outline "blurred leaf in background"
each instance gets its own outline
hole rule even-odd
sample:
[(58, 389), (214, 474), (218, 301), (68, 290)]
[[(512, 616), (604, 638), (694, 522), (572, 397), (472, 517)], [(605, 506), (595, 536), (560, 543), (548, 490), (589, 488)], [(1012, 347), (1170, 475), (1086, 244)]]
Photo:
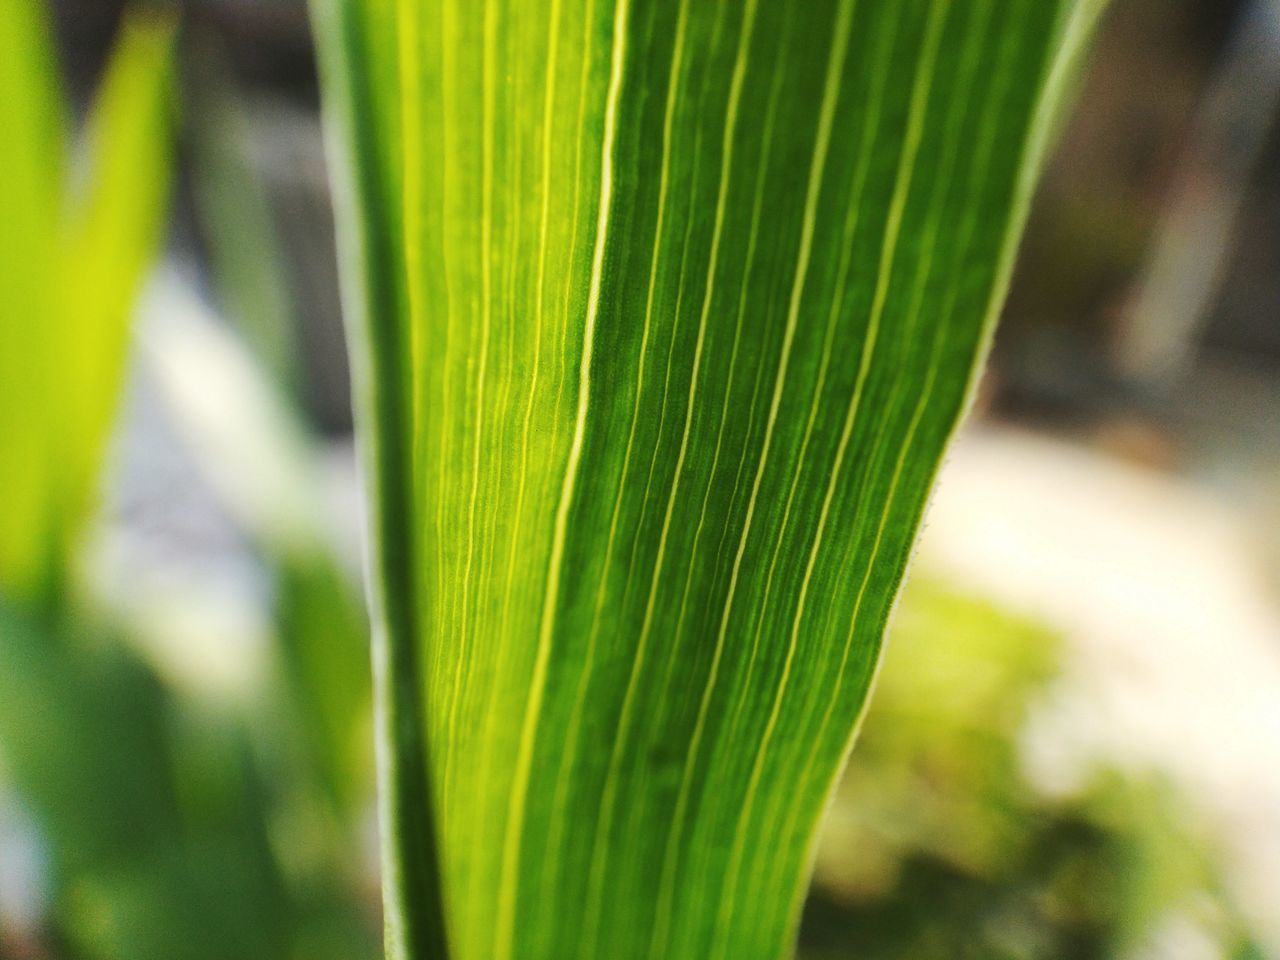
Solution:
[(0, 722), (5, 772), (32, 810), (50, 851), (54, 874), (53, 935), (64, 943), (56, 955), (97, 960), (248, 957), (268, 959), (285, 955), (285, 894), (255, 812), (256, 775), (235, 735), (212, 751), (207, 743), (194, 752), (174, 733), (175, 705), (150, 670), (103, 632), (84, 624), (54, 628), (5, 608), (0, 610)]
[(330, 800), (349, 823), (366, 811), (372, 796), (372, 703), (367, 618), (359, 583), (355, 543), (346, 544), (321, 482), (330, 471), (321, 435), (306, 413), (301, 343), (301, 305), (293, 294), (269, 186), (258, 167), (249, 126), (249, 112), (223, 55), (210, 37), (192, 42), (182, 91), (192, 120), (185, 125), (197, 225), (207, 253), (215, 299), (234, 333), (172, 286), (171, 308), (145, 331), (144, 354), (181, 438), (223, 504), (266, 559), (273, 583), (273, 614), (283, 680), (302, 721), (293, 734), (307, 745)]
[[(344, 548), (323, 488), (327, 468), (319, 441), (289, 395), (287, 383), (201, 305), (167, 270), (156, 285), (165, 305), (144, 328), (142, 342), (146, 370), (158, 386), (173, 426), (217, 497), (266, 562), (272, 582), (273, 626), (278, 642), (280, 687), (273, 694), (289, 696), (301, 722), (292, 732), (295, 752), (306, 743), (324, 790), (345, 818), (357, 818), (372, 792), (371, 690), (367, 620), (352, 567), (341, 562)], [(233, 234), (243, 244), (260, 248), (262, 239)]]
[[(858, 957), (879, 960), (1016, 960), (1085, 960), (1110, 957), (1251, 956), (1246, 928), (1224, 887), (1223, 867), (1206, 840), (1191, 831), (1183, 798), (1155, 774), (1100, 764), (1083, 789), (1060, 797), (1038, 787), (1027, 775), (1024, 755), (1031, 711), (1061, 678), (1062, 645), (1047, 629), (929, 580), (920, 578), (907, 587), (866, 726), (830, 813), (802, 936), (803, 960)], [(1209, 944), (1209, 952), (1185, 953), (1187, 940)]]
[[(49, 955), (65, 960), (207, 960), (248, 958), (372, 956), (375, 944), (363, 905), (344, 882), (351, 863), (334, 864), (331, 822), (361, 809), (368, 686), (359, 598), (325, 544), (278, 523), (262, 532), (263, 548), (280, 567), (281, 628), (297, 689), (270, 677), (253, 709), (210, 709), (152, 666), (130, 629), (135, 621), (111, 611), (82, 572), (81, 548), (122, 390), (135, 300), (158, 249), (166, 216), (172, 141), (171, 22), (148, 14), (127, 18), (86, 127), (83, 152), (67, 160), (70, 119), (60, 93), (43, 2), (16, 0), (0, 8), (0, 73), (5, 149), (0, 152), (0, 420), (0, 563), (0, 789), (29, 817), (50, 876), (31, 929), (9, 930), (0, 916), (0, 954)], [(305, 441), (233, 467), (267, 485), (282, 477), (278, 464)], [(283, 473), (297, 487), (277, 500), (306, 499), (314, 474)], [(234, 409), (254, 422), (253, 398), (272, 390), (251, 380), (249, 402)], [(307, 814), (337, 801), (343, 813)]]
[(0, 554), (0, 591), (30, 601), (48, 599), (64, 576), (69, 546), (91, 503), (97, 466), (117, 405), (122, 380), (130, 307), (159, 241), (167, 206), (169, 160), (171, 23), (149, 15), (127, 21), (88, 124), (82, 155), (68, 165), (64, 140), (68, 130), (42, 4), (36, 0), (8, 0), (0, 10), (0, 126), (6, 133), (0, 156), (0, 366)]
[(289, 285), (287, 263), (267, 186), (255, 166), (248, 109), (237, 86), (225, 53), (213, 39), (199, 35), (187, 44), (182, 87), (185, 104), (183, 128), (198, 230), (209, 261), (212, 284), (220, 310), (240, 333), (281, 394), (295, 403), (299, 398), (303, 372), (300, 368), (299, 306)]

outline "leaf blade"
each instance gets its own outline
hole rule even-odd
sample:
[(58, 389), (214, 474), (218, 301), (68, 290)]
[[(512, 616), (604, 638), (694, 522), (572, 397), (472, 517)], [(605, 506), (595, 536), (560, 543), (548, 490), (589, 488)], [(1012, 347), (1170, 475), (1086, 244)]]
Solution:
[[(416, 626), (387, 640), (420, 658), (420, 696), (451, 949), (459, 956), (778, 956), (792, 938), (815, 825), (866, 702), (883, 633), (945, 443), (964, 408), (998, 308), (1075, 13), (1089, 4), (876, 2), (722, 6), (574, 2), (469, 6), (444, 1), (400, 7), (397, 83), (382, 95), (401, 109), (406, 304), (395, 318), (411, 359), (401, 441), (411, 447), (412, 497), (383, 522), (412, 525)], [(547, 295), (546, 274), (564, 277), (563, 296)]]

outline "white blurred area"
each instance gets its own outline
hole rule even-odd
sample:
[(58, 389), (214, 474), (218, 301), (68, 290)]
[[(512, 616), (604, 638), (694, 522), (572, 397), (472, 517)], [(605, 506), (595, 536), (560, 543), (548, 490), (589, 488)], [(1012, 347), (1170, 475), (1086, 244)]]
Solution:
[[(1121, 458), (1094, 445), (1057, 439), (1016, 427), (979, 423), (961, 432), (941, 475), (919, 547), (918, 566), (1055, 627), (1066, 641), (1064, 673), (1030, 723), (1025, 744), (1028, 776), (1045, 792), (1070, 792), (1100, 763), (1167, 776), (1181, 788), (1223, 857), (1232, 892), (1268, 949), (1280, 956), (1280, 602), (1266, 566), (1274, 532), (1235, 501), (1202, 482)], [(1170, 945), (1180, 938), (1175, 925), (1153, 957), (1201, 956)]]
[(130, 628), (130, 639), (172, 685), (201, 701), (230, 708), (261, 695), (269, 674), (272, 638), (270, 579), (262, 558), (323, 548), (358, 575), (360, 519), (352, 442), (346, 439), (324, 442), (311, 433), (257, 358), (195, 289), (182, 265), (171, 262), (159, 269), (147, 286), (139, 311), (135, 367), (111, 463), (103, 520), (86, 546), (85, 573), (96, 592)]

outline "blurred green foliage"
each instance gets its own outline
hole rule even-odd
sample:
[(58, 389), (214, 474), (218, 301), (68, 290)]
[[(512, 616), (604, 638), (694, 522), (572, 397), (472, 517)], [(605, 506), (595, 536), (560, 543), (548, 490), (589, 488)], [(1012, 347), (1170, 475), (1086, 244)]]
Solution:
[(73, 151), (69, 108), (62, 101), (43, 0), (8, 0), (0, 8), (0, 117), (5, 143), (0, 152), (0, 496), (0, 791), (15, 796), (37, 831), (51, 874), (39, 930), (9, 930), (0, 914), (0, 956), (93, 960), (196, 960), (372, 957), (378, 945), (368, 903), (360, 894), (360, 838), (367, 782), (367, 671), (364, 622), (358, 593), (320, 538), (281, 546), (262, 530), (248, 530), (277, 569), (280, 652), (262, 698), (235, 709), (211, 709), (167, 685), (82, 582), (79, 559), (124, 381), (135, 301), (160, 245), (167, 213), (173, 133), (172, 22), (149, 13), (126, 19), (91, 114)]
[(1116, 769), (1100, 761), (1080, 789), (1052, 796), (1028, 781), (1023, 760), (1028, 714), (1061, 673), (1060, 639), (1037, 625), (924, 579), (908, 585), (864, 729), (831, 811), (802, 935), (803, 960), (870, 958), (877, 960), (1086, 960), (1140, 955), (1171, 921), (1188, 921), (1221, 947), (1221, 956), (1246, 957), (1253, 948), (1223, 889), (1221, 869), (1172, 787), (1153, 775)]
[(5, 770), (35, 814), (50, 853), (55, 877), (54, 936), (64, 941), (58, 956), (93, 958), (264, 958), (284, 956), (286, 894), (270, 855), (259, 810), (262, 786), (242, 731), (215, 731), (225, 742), (193, 752), (175, 721), (178, 707), (147, 668), (110, 637), (86, 624), (54, 625), (0, 610), (0, 729), (3, 733)]

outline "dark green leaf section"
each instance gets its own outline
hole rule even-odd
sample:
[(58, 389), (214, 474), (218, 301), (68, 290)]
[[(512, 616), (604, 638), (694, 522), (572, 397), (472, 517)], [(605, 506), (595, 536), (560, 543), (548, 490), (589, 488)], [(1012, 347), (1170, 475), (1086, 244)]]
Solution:
[[(99, 960), (128, 957), (150, 960), (171, 957), (214, 960), (230, 951), (247, 958), (279, 957), (287, 949), (284, 886), (271, 858), (264, 826), (254, 811), (262, 790), (241, 734), (222, 742), (205, 742), (184, 765), (171, 741), (173, 704), (150, 671), (116, 644), (86, 628), (55, 625), (0, 604), (0, 721), (6, 774), (43, 829), (60, 897), (52, 920), (70, 955)], [(218, 790), (198, 789), (210, 783), (221, 784)]]
[(447, 957), (434, 796), (430, 784), (417, 623), (415, 535), (417, 511), (412, 494), (408, 334), (405, 311), (405, 255), (401, 203), (397, 41), (394, 4), (389, 0), (310, 0), (325, 88), (331, 178), (335, 181), (335, 209), (355, 412), (368, 493), (371, 635), (379, 746), (378, 785), (387, 953), (394, 957)]
[(367, 366), (360, 402), (374, 471), (375, 574), (385, 612), (380, 685), (392, 956), (430, 957), (441, 949), (422, 938), (438, 894), (451, 954), (463, 958), (759, 958), (783, 955), (792, 940), (818, 818), (851, 743), (879, 657), (881, 640), (944, 446), (963, 410), (996, 313), (1061, 75), (1090, 4), (1043, 0), (817, 0), (803, 3), (551, 0), (540, 2), (366, 2), (320, 7), (346, 239), (364, 267), (351, 293), (353, 342)]

